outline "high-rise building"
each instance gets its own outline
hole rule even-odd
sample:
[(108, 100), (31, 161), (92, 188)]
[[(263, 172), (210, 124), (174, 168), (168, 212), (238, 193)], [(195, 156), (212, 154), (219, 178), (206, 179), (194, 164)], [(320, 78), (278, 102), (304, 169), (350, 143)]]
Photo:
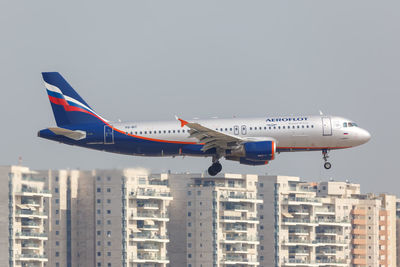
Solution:
[(170, 247), (186, 245), (183, 251), (187, 251), (185, 256), (178, 252), (180, 256), (174, 255), (177, 250), (169, 251), (172, 259), (176, 259), (179, 263), (171, 261), (171, 266), (255, 266), (259, 265), (257, 254), (258, 240), (257, 226), (259, 222), (257, 214), (257, 205), (262, 202), (257, 196), (257, 175), (226, 174), (215, 177), (207, 177), (183, 174), (181, 175), (169, 175), (171, 192), (176, 202), (177, 198), (181, 204), (178, 211), (174, 205), (171, 206), (171, 214), (178, 213), (186, 215), (182, 216), (171, 216), (170, 225), (182, 226), (182, 230), (171, 235)]
[(7, 265), (8, 258), (8, 266), (24, 266), (41, 267), (46, 266), (48, 259), (45, 249), (48, 237), (45, 231), (48, 216), (44, 208), (47, 201), (51, 198), (51, 194), (46, 188), (46, 177), (43, 177), (26, 167), (18, 166), (4, 166), (0, 168), (0, 185), (1, 189), (0, 194), (0, 259), (2, 259), (2, 264)]
[(303, 182), (297, 177), (275, 176), (260, 177), (259, 194), (264, 200), (264, 204), (260, 208), (260, 258), (261, 266), (271, 266), (271, 261), (276, 266), (348, 266), (395, 267), (396, 262), (395, 207), (395, 197), (385, 194), (378, 196), (371, 194), (364, 195), (360, 193), (360, 185), (346, 182), (329, 182), (311, 183)]

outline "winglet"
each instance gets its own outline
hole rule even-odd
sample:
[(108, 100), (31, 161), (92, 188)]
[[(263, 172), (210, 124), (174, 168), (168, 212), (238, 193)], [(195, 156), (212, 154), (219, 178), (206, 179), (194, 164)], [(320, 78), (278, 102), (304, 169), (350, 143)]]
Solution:
[(189, 123), (190, 122), (184, 121), (186, 120), (181, 119), (177, 116), (175, 114), (175, 118), (181, 122), (181, 127), (183, 127)]

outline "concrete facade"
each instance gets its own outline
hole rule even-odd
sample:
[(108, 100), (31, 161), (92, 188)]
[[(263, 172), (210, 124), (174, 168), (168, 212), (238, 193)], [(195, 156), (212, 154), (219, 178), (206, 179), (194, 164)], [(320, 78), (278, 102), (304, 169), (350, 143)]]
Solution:
[(329, 182), (311, 183), (303, 182), (297, 177), (275, 176), (260, 177), (259, 187), (259, 196), (263, 198), (264, 202), (259, 211), (261, 221), (260, 226), (260, 258), (261, 266), (351, 266), (392, 267), (396, 266), (396, 223), (395, 196), (381, 195), (377, 196), (372, 194), (364, 195), (360, 193), (360, 185), (343, 182)]
[(0, 218), (0, 257), (2, 260), (2, 264), (10, 266), (24, 266), (41, 267), (45, 266), (48, 261), (48, 256), (46, 253), (46, 243), (48, 240), (48, 236), (46, 232), (46, 224), (48, 224), (48, 216), (45, 210), (46, 201), (51, 198), (51, 194), (46, 188), (46, 178), (26, 167), (18, 166), (7, 166), (5, 167), (0, 167), (0, 184), (2, 188), (0, 195), (0, 207), (1, 213)]

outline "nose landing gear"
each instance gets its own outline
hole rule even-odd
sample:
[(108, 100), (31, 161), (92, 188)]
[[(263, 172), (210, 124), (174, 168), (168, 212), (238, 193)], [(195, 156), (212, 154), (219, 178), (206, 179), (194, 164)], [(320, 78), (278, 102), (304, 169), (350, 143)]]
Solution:
[(325, 150), (322, 150), (323, 159), (325, 163), (324, 164), (324, 168), (326, 169), (330, 169), (332, 165), (330, 164), (332, 163), (328, 162), (329, 155), (328, 154), (328, 150), (324, 149)]

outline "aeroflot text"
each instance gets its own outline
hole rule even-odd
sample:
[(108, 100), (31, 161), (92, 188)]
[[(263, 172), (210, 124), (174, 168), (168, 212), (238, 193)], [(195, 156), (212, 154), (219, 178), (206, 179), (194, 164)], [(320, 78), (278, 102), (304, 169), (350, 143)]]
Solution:
[(265, 120), (268, 122), (279, 122), (296, 121), (307, 121), (308, 118), (306, 117), (298, 117), (296, 118), (269, 118)]

